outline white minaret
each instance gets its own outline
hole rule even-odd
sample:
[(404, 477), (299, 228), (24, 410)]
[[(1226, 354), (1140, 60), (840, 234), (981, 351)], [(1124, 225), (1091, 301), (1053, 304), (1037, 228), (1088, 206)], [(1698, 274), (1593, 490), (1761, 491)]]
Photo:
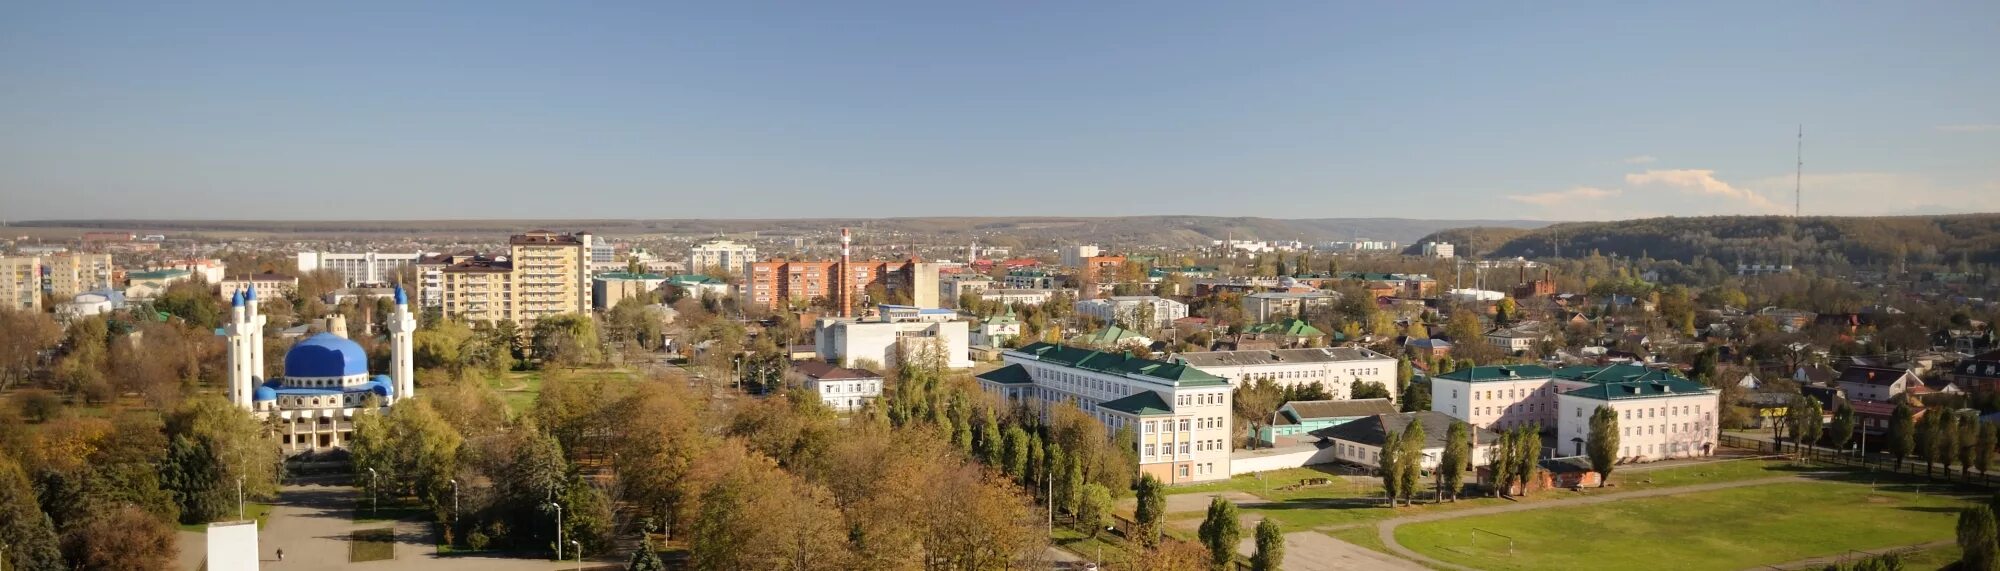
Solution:
[(413, 355), (413, 333), (418, 325), (410, 312), (405, 290), (398, 284), (394, 290), (395, 311), (388, 324), (392, 345), (392, 364), (391, 375), (394, 388), (394, 399), (398, 400), (414, 396)]
[(249, 363), (249, 383), (242, 388), (244, 402), (249, 404), (251, 392), (255, 384), (260, 383), (266, 373), (265, 358), (264, 328), (267, 318), (260, 313), (257, 292), (253, 283), (247, 287), (244, 297), (245, 305), (246, 325), (248, 329), (247, 352)]
[(243, 292), (239, 291), (232, 295), (230, 321), (225, 327), (225, 335), (227, 347), (227, 394), (230, 401), (235, 405), (248, 409), (252, 407), (250, 392), (253, 388), (249, 373), (250, 364), (247, 352), (248, 342), (247, 319)]

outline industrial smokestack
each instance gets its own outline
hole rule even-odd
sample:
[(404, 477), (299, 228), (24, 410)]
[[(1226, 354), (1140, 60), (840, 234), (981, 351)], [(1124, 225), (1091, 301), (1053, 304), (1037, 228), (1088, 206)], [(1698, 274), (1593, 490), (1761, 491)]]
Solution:
[(840, 240), (841, 244), (840, 261), (836, 283), (838, 290), (838, 301), (841, 317), (852, 317), (852, 289), (851, 281), (852, 271), (850, 267), (851, 255), (851, 234), (849, 228), (842, 228)]

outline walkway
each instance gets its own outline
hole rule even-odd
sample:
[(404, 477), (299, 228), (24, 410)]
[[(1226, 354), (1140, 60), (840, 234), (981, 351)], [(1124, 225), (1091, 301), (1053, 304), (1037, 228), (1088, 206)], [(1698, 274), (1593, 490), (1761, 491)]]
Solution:
[[(351, 511), (360, 493), (355, 487), (342, 485), (288, 485), (283, 488), (259, 535), (261, 567), (265, 569), (312, 571), (359, 567), (378, 570), (469, 571), (551, 571), (577, 569), (579, 565), (576, 561), (556, 562), (540, 557), (470, 556), (436, 556), (429, 525), (415, 520), (358, 523), (351, 519)], [(394, 559), (361, 563), (349, 563), (349, 538), (352, 531), (392, 527), (395, 536)], [(199, 571), (206, 549), (206, 535), (183, 531), (180, 535), (182, 553), (179, 568)], [(587, 559), (580, 565), (584, 568), (603, 567), (616, 561)], [(285, 561), (276, 561), (276, 549), (284, 549)]]
[(1435, 567), (1464, 571), (1479, 571), (1474, 568), (1445, 562), (1425, 556), (1400, 544), (1395, 537), (1394, 530), (1402, 525), (1532, 510), (1578, 506), (1641, 498), (1677, 495), (1770, 484), (1809, 481), (1808, 474), (1662, 488), (1590, 496), (1568, 499), (1547, 500), (1422, 514), (1388, 519), (1377, 523), (1378, 536), (1385, 546), (1399, 556)]

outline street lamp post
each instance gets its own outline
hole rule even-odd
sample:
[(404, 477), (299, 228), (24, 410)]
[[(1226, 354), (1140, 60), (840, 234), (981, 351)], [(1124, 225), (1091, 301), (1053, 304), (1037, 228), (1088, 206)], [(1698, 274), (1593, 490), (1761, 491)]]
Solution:
[(377, 514), (379, 506), (377, 488), (377, 473), (375, 469), (369, 468), (371, 478), (369, 487), (371, 504), (371, 508), (370, 515), (372, 516)]
[(579, 542), (572, 540), (570, 543), (574, 549), (579, 571), (581, 568), (583, 557), (582, 549)]
[(244, 476), (239, 475), (237, 485), (239, 504), (239, 521), (246, 519), (244, 504)]
[(556, 549), (557, 561), (563, 560), (562, 553), (563, 542), (562, 509), (559, 503), (551, 502), (551, 506), (556, 510), (557, 536)]
[(454, 525), (459, 515), (459, 511), (460, 509), (458, 483), (455, 478), (450, 480), (454, 503), (453, 504), (452, 516)]

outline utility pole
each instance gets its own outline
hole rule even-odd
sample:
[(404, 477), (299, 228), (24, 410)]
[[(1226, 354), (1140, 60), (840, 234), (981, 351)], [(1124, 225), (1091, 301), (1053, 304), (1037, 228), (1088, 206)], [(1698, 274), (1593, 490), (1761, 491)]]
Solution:
[(554, 507), (556, 511), (557, 534), (556, 549), (556, 555), (559, 562), (563, 559), (563, 543), (562, 508), (559, 503), (551, 502), (550, 505)]

